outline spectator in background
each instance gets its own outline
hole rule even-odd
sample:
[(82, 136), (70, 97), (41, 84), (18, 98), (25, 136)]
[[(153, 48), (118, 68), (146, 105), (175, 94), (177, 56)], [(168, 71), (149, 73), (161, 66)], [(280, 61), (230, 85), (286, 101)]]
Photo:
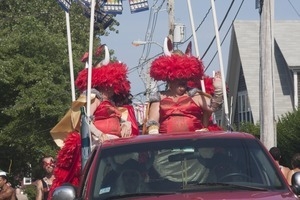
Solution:
[(53, 172), (55, 164), (54, 160), (52, 156), (46, 156), (41, 159), (41, 161), (42, 167), (46, 173), (44, 178), (41, 179), (36, 182), (36, 200), (47, 200), (49, 191), (51, 187), (52, 183), (55, 178), (55, 177), (53, 174)]
[(3, 200), (14, 200), (18, 199), (16, 197), (15, 189), (10, 186), (10, 184), (8, 184), (8, 180), (7, 176), (5, 172), (0, 172), (0, 199)]
[[(17, 176), (14, 178), (18, 180), (18, 183), (15, 188), (16, 195), (18, 200), (28, 200), (28, 196), (27, 195), (24, 191), (27, 184), (28, 184), (26, 180), (23, 179), (23, 180), (18, 176)], [(31, 183), (32, 185), (31, 179), (30, 179), (30, 185)], [(24, 186), (24, 182), (26, 182), (26, 185), (25, 184)], [(22, 177), (24, 178), (26, 177)]]
[(300, 153), (295, 153), (292, 158), (291, 161), (292, 171), (291, 169), (287, 175), (287, 178), (289, 185), (292, 185), (291, 181), (293, 174), (300, 171)]
[(270, 148), (269, 152), (272, 156), (274, 160), (275, 160), (279, 167), (282, 173), (287, 180), (287, 176), (290, 170), (288, 167), (280, 165), (281, 153), (280, 149), (277, 147), (273, 147), (271, 148)]

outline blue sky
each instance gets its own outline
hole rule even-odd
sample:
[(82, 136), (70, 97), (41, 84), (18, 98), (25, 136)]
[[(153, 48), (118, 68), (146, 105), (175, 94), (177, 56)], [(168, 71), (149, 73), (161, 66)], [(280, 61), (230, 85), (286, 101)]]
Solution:
[[(145, 82), (140, 78), (140, 74), (146, 72), (146, 66), (141, 72), (141, 68), (136, 69), (140, 60), (146, 57), (143, 52), (144, 46), (132, 46), (132, 41), (137, 40), (145, 40), (146, 35), (152, 36), (152, 42), (162, 45), (164, 39), (168, 34), (168, 16), (166, 3), (164, 3), (161, 9), (157, 14), (156, 22), (150, 17), (154, 10), (131, 14), (129, 9), (128, 0), (123, 1), (123, 11), (121, 15), (117, 15), (116, 19), (120, 22), (119, 30), (119, 34), (112, 33), (108, 36), (101, 37), (101, 42), (107, 44), (109, 48), (115, 50), (115, 55), (117, 59), (127, 64), (130, 72), (129, 77), (131, 84), (133, 96), (146, 90)], [(212, 11), (208, 12), (211, 6), (211, 0), (190, 0), (192, 9), (193, 18), (195, 29), (199, 26), (196, 33), (199, 52), (201, 58), (205, 51), (208, 50), (203, 60), (204, 65), (207, 67), (206, 74), (211, 75), (213, 71), (220, 70), (220, 63), (217, 55), (213, 58), (217, 50), (216, 40), (208, 49), (210, 43), (215, 35)], [(228, 58), (228, 53), (231, 34), (230, 26), (236, 15), (236, 20), (260, 20), (259, 12), (255, 7), (255, 0), (235, 0), (219, 33), (221, 42), (225, 38), (223, 45), (221, 47), (224, 70), (224, 75), (226, 73)], [(300, 0), (274, 0), (274, 16), (275, 20), (300, 20)], [(188, 5), (186, 0), (175, 0), (174, 11), (174, 15), (175, 23), (179, 23), (185, 25), (185, 41), (192, 35), (192, 31)], [(216, 0), (215, 4), (218, 21), (218, 26), (222, 22), (232, 2), (231, 0)], [(163, 51), (159, 45), (152, 44), (149, 50), (147, 58), (150, 58)], [(194, 39), (193, 38), (177, 47), (184, 51), (189, 41), (192, 41), (193, 54), (196, 55)], [(157, 1), (156, 5), (160, 5), (163, 0), (148, 0), (150, 7)], [(150, 33), (147, 28), (149, 25), (149, 17), (151, 20), (150, 26), (155, 26)], [(144, 101), (143, 96), (136, 96), (135, 101)], [(238, 12), (240, 6), (240, 11)]]

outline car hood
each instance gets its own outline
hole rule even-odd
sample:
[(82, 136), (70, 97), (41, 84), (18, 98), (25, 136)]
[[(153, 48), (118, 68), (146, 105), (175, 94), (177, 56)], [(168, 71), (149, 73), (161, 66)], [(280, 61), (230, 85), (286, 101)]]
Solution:
[(298, 199), (292, 192), (288, 191), (275, 192), (273, 191), (227, 191), (223, 192), (218, 191), (216, 192), (208, 192), (202, 193), (204, 192), (182, 193), (171, 194), (165, 195), (167, 194), (161, 195), (145, 196), (122, 198), (123, 199), (132, 199), (137, 200), (141, 199), (146, 200), (152, 200), (156, 199), (165, 200), (203, 200), (209, 199), (210, 200), (218, 199), (227, 200), (241, 200), (246, 199), (267, 200), (283, 200), (281, 199), (289, 200), (293, 200)]

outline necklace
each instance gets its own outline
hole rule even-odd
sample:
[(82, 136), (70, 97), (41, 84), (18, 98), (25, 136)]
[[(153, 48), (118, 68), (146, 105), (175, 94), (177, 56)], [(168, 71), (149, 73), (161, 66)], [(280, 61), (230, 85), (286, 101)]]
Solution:
[(48, 192), (49, 191), (52, 184), (51, 185), (48, 181), (48, 178), (46, 177), (44, 177), (44, 180), (46, 184), (47, 188)]

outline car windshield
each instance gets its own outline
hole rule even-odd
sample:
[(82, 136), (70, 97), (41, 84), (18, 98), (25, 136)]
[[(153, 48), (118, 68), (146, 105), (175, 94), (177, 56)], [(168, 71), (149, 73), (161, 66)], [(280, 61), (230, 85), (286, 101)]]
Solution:
[(94, 176), (92, 182), (93, 187), (92, 191), (93, 199), (111, 199), (125, 195), (137, 196), (145, 195), (168, 194), (178, 192), (194, 191), (198, 192), (226, 190), (271, 190), (282, 189), (285, 187), (270, 159), (262, 149), (261, 144), (254, 139), (234, 139), (230, 138), (218, 139), (205, 139), (200, 139), (173, 140), (163, 141), (158, 141), (139, 144), (131, 144), (119, 147), (108, 148), (101, 151), (96, 176)]

